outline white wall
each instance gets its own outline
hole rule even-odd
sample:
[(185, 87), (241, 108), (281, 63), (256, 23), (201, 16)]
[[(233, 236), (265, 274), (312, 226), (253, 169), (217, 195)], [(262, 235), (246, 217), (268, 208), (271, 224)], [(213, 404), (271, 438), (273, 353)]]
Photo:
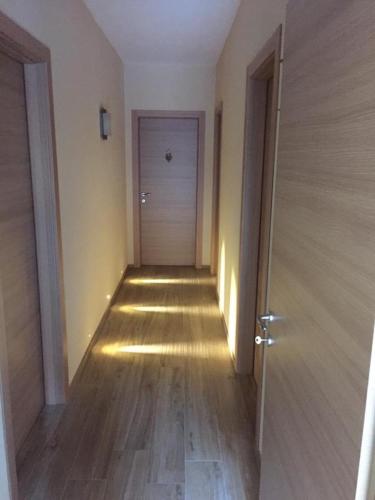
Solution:
[[(59, 182), (61, 210), (64, 273), (68, 343), (69, 375), (72, 378), (107, 305), (107, 295), (113, 292), (126, 265), (126, 218), (124, 150), (123, 93), (123, 67), (122, 63), (81, 0), (0, 0), (0, 9), (51, 49)], [(113, 124), (113, 136), (106, 142), (101, 140), (99, 134), (99, 105), (105, 105), (112, 114)]]
[[(5, 425), (5, 416), (4, 403), (3, 399), (4, 398), (0, 397), (0, 498), (3, 500), (8, 500), (11, 496), (11, 481), (10, 472), (7, 460), (5, 442), (6, 444)], [(0, 389), (0, 393), (2, 397), (2, 391)], [(1, 384), (1, 378), (0, 381)]]
[(132, 184), (132, 133), (131, 112), (136, 109), (151, 110), (163, 110), (206, 111), (206, 131), (205, 154), (203, 234), (203, 264), (207, 266), (210, 262), (212, 179), (213, 153), (214, 107), (215, 93), (215, 68), (206, 66), (187, 66), (175, 64), (125, 64), (125, 123), (126, 145), (127, 185), (128, 242), (128, 248), (129, 262), (133, 262), (133, 214), (132, 205), (133, 201)]
[(232, 354), (236, 355), (237, 317), (237, 307), (240, 233), (244, 131), (246, 84), (246, 68), (280, 24), (284, 21), (286, 0), (243, 0), (241, 4), (217, 66), (216, 102), (223, 101), (223, 118), (221, 168), (220, 220), (219, 243), (219, 268), (218, 291), (220, 299), (220, 306), (223, 312), (228, 329), (230, 347)]

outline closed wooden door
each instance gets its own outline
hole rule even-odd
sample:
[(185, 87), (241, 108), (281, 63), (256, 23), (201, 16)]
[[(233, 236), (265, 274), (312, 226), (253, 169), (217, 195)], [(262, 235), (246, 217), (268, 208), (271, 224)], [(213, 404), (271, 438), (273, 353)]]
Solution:
[(287, 15), (283, 88), (271, 272), (270, 308), (279, 318), (269, 326), (276, 344), (267, 348), (265, 412), (260, 496), (262, 500), (351, 500), (355, 498), (375, 314), (375, 55), (375, 7), (373, 1), (325, 0), (290, 0)]
[(160, 265), (194, 265), (196, 248), (197, 188), (198, 134), (198, 120), (182, 118), (141, 118), (139, 128), (140, 185), (141, 237), (141, 264)]
[(28, 138), (24, 76), (23, 65), (0, 52), (0, 243), (0, 271), (3, 295), (11, 405), (15, 441), (17, 452), (44, 405), (44, 395), (39, 298), (32, 191)]

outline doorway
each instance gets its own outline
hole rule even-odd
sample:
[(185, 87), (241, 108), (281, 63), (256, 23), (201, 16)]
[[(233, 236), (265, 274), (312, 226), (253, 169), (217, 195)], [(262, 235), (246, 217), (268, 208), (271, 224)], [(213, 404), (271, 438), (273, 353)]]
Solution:
[(37, 264), (32, 186), (28, 134), (24, 71), (23, 65), (0, 51), (0, 108), (1, 112), (0, 127), (0, 238), (2, 244), (0, 250), (0, 268), (3, 296), (4, 321), (5, 325), (9, 383), (15, 446), (17, 453), (44, 405), (44, 390), (39, 290), (37, 271)]
[(2, 411), (0, 416), (1, 434), (4, 444), (0, 461), (0, 480), (9, 497), (17, 498), (17, 473), (16, 456), (24, 440), (44, 405), (60, 404), (66, 402), (68, 383), (60, 224), (57, 175), (49, 49), (39, 42), (0, 12), (0, 135), (0, 238), (2, 243), (0, 251), (0, 407)]
[(256, 345), (255, 339), (260, 333), (257, 323), (257, 317), (268, 311), (268, 295), (273, 198), (275, 171), (278, 115), (281, 39), (282, 32), (280, 26), (247, 69), (247, 92), (245, 126), (245, 141), (241, 229), (238, 346), (237, 368), (239, 372), (252, 374), (257, 386), (256, 436), (257, 448), (260, 457), (262, 446), (263, 405), (264, 391), (264, 344)]
[(202, 264), (203, 185), (205, 112), (133, 111), (133, 201), (134, 223), (134, 257), (135, 265), (192, 265), (200, 268)]

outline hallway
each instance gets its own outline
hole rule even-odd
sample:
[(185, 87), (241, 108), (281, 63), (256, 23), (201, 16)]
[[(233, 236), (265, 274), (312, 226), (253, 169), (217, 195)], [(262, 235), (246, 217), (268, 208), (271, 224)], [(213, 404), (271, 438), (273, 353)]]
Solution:
[(194, 500), (250, 500), (257, 497), (257, 472), (253, 451), (252, 391), (249, 379), (234, 375), (223, 326), (215, 296), (214, 280), (207, 270), (178, 267), (144, 267), (129, 270), (115, 302), (73, 384), (68, 405), (64, 408), (46, 409), (29, 435), (19, 457), (20, 497), (24, 499), (99, 500), (103, 499)]

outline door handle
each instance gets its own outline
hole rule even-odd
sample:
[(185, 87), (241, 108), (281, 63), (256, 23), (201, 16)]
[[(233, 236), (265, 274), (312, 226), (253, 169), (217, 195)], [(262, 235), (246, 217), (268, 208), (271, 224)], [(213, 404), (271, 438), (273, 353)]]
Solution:
[(263, 323), (268, 323), (273, 322), (276, 320), (276, 316), (271, 312), (270, 312), (263, 315), (259, 315), (257, 318), (257, 322), (260, 323), (265, 322)]
[(144, 204), (146, 203), (147, 196), (148, 197), (152, 194), (149, 192), (140, 192), (139, 195), (140, 195), (141, 203)]
[(271, 336), (268, 328), (269, 324), (277, 319), (273, 313), (269, 312), (269, 313), (262, 315), (257, 316), (257, 323), (261, 330), (264, 337), (256, 336), (255, 341), (256, 345), (260, 345), (264, 344), (268, 346), (272, 346), (275, 342)]

